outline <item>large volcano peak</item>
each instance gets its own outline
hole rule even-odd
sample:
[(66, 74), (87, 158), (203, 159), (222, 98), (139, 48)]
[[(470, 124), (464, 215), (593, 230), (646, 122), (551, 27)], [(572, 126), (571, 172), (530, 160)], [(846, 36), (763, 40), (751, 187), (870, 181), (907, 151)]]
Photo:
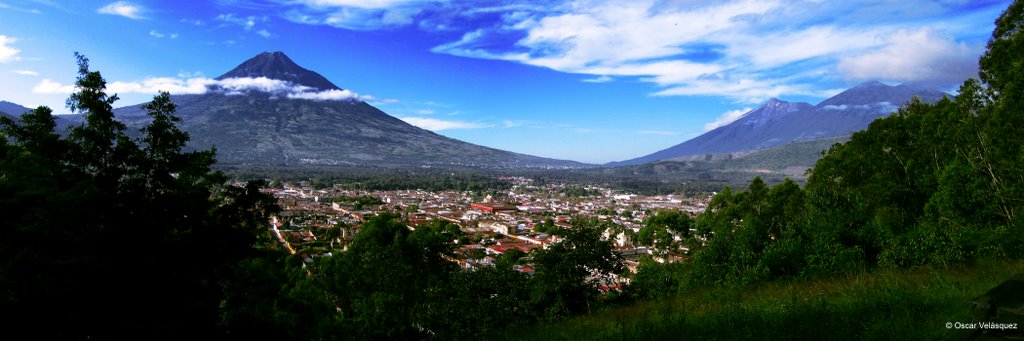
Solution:
[(322, 90), (341, 89), (317, 73), (300, 66), (281, 51), (261, 53), (247, 60), (230, 71), (216, 78), (220, 80), (231, 78), (255, 78), (262, 77), (287, 81)]

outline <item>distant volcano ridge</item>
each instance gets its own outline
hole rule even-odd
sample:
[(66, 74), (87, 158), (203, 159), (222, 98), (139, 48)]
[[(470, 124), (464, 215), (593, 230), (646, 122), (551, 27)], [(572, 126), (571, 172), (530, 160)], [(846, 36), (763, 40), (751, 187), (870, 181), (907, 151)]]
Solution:
[(793, 142), (807, 141), (844, 135), (866, 128), (873, 120), (890, 114), (916, 96), (925, 102), (936, 102), (949, 94), (941, 91), (920, 86), (906, 85), (891, 86), (875, 81), (860, 84), (823, 101), (816, 106), (802, 102), (792, 103), (772, 98), (734, 121), (679, 144), (638, 158), (605, 164), (609, 166), (636, 165), (663, 160), (669, 160), (701, 155), (762, 150)]

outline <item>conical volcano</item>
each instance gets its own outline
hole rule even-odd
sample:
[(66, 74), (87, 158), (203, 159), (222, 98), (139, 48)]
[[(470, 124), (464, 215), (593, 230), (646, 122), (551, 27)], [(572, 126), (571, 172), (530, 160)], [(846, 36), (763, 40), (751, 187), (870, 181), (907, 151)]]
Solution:
[(319, 74), (298, 65), (282, 52), (277, 51), (273, 52), (264, 52), (244, 62), (228, 72), (215, 79), (222, 80), (230, 78), (256, 78), (260, 77), (288, 81), (297, 84), (322, 90), (341, 89)]
[[(416, 127), (390, 115), (367, 103), (349, 97), (341, 98), (295, 96), (294, 92), (267, 91), (255, 88), (244, 91), (220, 91), (213, 87), (203, 95), (174, 95), (171, 99), (178, 105), (177, 115), (183, 119), (181, 127), (191, 135), (190, 148), (202, 149), (216, 147), (218, 163), (225, 165), (240, 165), (290, 167), (347, 165), (405, 167), (547, 168), (574, 168), (587, 166), (576, 162), (542, 158), (485, 147), (450, 138)], [(319, 90), (291, 89), (286, 91), (324, 92), (340, 89), (321, 75), (299, 66), (281, 52), (264, 52), (250, 59), (217, 79), (242, 84), (263, 77), (287, 82)], [(117, 117), (134, 126), (141, 126), (147, 119), (138, 104), (116, 110)]]

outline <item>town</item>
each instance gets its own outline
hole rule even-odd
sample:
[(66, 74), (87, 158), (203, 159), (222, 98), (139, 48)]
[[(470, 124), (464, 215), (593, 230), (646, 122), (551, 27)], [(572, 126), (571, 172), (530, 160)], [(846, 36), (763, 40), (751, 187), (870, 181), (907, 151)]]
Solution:
[[(347, 244), (358, 232), (360, 223), (369, 217), (385, 213), (400, 214), (410, 230), (430, 224), (443, 227), (455, 237), (451, 240), (455, 253), (445, 258), (465, 269), (493, 266), (498, 259), (505, 257), (515, 262), (514, 269), (530, 274), (534, 271), (530, 256), (531, 252), (559, 242), (559, 230), (571, 228), (570, 220), (576, 217), (588, 217), (611, 223), (601, 237), (612, 242), (615, 252), (622, 256), (627, 269), (636, 273), (639, 257), (649, 255), (657, 262), (673, 262), (686, 259), (691, 243), (705, 241), (695, 237), (693, 226), (680, 228), (649, 225), (650, 218), (660, 214), (685, 216), (688, 220), (703, 212), (712, 195), (690, 198), (673, 195), (643, 196), (625, 193), (603, 187), (540, 182), (524, 177), (501, 177), (511, 186), (504, 192), (441, 191), (433, 192), (421, 190), (365, 191), (349, 189), (342, 183), (328, 188), (316, 189), (307, 182), (290, 183), (277, 181), (263, 191), (274, 194), (282, 211), (271, 220), (271, 231), (289, 252), (300, 255), (309, 264), (319, 257), (328, 257), (345, 249)], [(604, 291), (615, 288), (625, 280), (614, 276), (599, 287)]]

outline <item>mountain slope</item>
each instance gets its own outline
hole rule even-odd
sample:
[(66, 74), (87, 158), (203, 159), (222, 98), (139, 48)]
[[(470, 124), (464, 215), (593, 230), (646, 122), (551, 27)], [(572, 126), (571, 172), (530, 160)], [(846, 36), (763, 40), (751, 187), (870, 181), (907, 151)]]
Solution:
[(12, 117), (17, 117), (26, 112), (32, 110), (32, 109), (10, 102), (6, 101), (0, 101), (0, 114), (5, 114)]
[[(549, 159), (504, 151), (472, 144), (439, 135), (411, 125), (359, 100), (314, 100), (294, 98), (282, 93), (249, 90), (228, 92), (212, 90), (203, 95), (176, 95), (171, 98), (178, 106), (177, 115), (182, 118), (181, 128), (191, 135), (190, 148), (217, 148), (218, 162), (223, 165), (269, 165), (290, 167), (308, 165), (355, 165), (431, 167), (442, 166), (496, 168), (574, 168), (587, 166), (578, 162)], [(337, 90), (341, 89), (318, 74), (298, 66), (281, 52), (261, 53), (216, 79), (225, 80), (262, 77), (284, 80), (296, 85), (291, 91), (305, 87), (321, 90)], [(139, 105), (116, 109), (117, 117), (133, 127), (142, 126), (149, 119)]]
[(815, 106), (805, 103), (793, 103), (772, 99), (733, 122), (671, 147), (642, 157), (619, 162), (611, 162), (607, 166), (632, 165), (696, 155), (760, 150), (796, 141), (804, 141), (843, 135), (866, 128), (870, 122), (879, 117), (890, 114), (915, 96), (926, 102), (935, 102), (947, 95), (940, 91), (906, 85), (891, 86), (876, 82), (867, 82), (829, 98)]

